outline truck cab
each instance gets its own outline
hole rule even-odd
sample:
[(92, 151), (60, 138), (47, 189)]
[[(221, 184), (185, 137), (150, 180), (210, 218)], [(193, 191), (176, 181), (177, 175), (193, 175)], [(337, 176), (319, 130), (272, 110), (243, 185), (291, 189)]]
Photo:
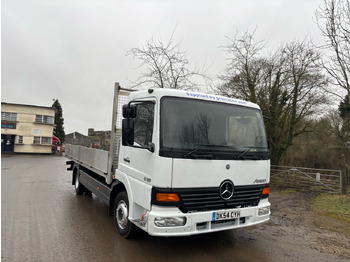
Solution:
[(123, 229), (136, 225), (151, 235), (162, 236), (180, 236), (204, 233), (255, 225), (269, 220), (270, 214), (269, 192), (270, 170), (269, 152), (262, 114), (258, 105), (249, 102), (231, 98), (188, 91), (163, 89), (151, 89), (130, 93), (127, 104), (123, 106), (122, 144), (119, 151), (119, 161), (113, 179), (124, 186), (128, 201), (117, 199), (114, 206), (117, 231), (124, 233)]

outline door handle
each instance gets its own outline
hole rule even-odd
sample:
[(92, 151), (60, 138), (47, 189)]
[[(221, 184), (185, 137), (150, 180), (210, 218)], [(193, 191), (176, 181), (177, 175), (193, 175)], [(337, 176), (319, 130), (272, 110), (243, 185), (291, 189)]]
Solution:
[(128, 163), (130, 163), (130, 161), (129, 157), (125, 157), (127, 158), (124, 158), (124, 161)]

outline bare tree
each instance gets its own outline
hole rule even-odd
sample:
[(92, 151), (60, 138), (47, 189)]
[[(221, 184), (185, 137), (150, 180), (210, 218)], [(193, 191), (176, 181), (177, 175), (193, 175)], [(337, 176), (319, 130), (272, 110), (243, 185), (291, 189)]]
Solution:
[(263, 111), (264, 115), (268, 116), (271, 120), (271, 157), (273, 163), (278, 164), (281, 158), (292, 144), (294, 138), (303, 133), (309, 131), (308, 124), (311, 118), (325, 101), (324, 93), (322, 89), (327, 85), (327, 80), (322, 73), (322, 68), (320, 65), (320, 54), (313, 49), (310, 41), (306, 40), (302, 42), (294, 42), (283, 45), (271, 56), (263, 55), (264, 43), (254, 40), (254, 34), (245, 33), (242, 37), (237, 36), (232, 39), (228, 38), (230, 42), (226, 49), (230, 58), (225, 73), (225, 77), (221, 77), (223, 84), (218, 87), (218, 92), (224, 95), (233, 96), (254, 102), (259, 104)]
[(343, 147), (345, 143), (350, 135), (350, 131), (349, 127), (345, 128), (347, 127), (344, 128), (345, 123), (346, 124), (340, 116), (338, 111), (336, 109), (330, 110), (327, 116), (328, 121), (329, 121), (331, 127), (331, 131), (335, 138), (336, 136), (337, 140), (341, 142), (341, 143)]
[[(340, 116), (336, 119), (341, 120), (333, 124), (336, 136), (340, 142), (341, 141), (346, 152), (348, 151), (346, 144), (350, 138), (350, 114), (341, 111), (341, 107), (347, 106), (349, 109), (350, 101), (350, 0), (324, 0), (324, 5), (320, 9), (316, 11), (316, 22), (326, 40), (325, 46), (320, 47), (325, 50), (328, 58), (324, 63), (324, 67), (333, 80), (333, 83), (337, 86), (341, 88), (332, 93), (342, 99), (339, 110)], [(344, 185), (350, 184), (350, 170), (348, 161), (346, 158), (344, 164), (347, 169), (345, 173)], [(339, 91), (345, 91), (346, 95)]]
[[(334, 84), (345, 90), (347, 95), (350, 94), (350, 0), (324, 0), (324, 5), (320, 9), (316, 11), (316, 19), (318, 26), (326, 40), (326, 44), (320, 48), (331, 52), (325, 52), (328, 54), (328, 60), (324, 64), (325, 69), (334, 81)], [(332, 93), (343, 99), (344, 96), (337, 92)], [(350, 104), (350, 96), (348, 96), (349, 101)]]
[(288, 151), (284, 160), (284, 164), (289, 165), (331, 169), (342, 169), (344, 164), (341, 156), (344, 152), (343, 143), (341, 143), (337, 137), (339, 135), (338, 131), (340, 131), (339, 126), (342, 122), (337, 111), (333, 107), (333, 110), (327, 110), (327, 114), (310, 122), (311, 127), (313, 131), (311, 132), (305, 133), (297, 137), (293, 142), (293, 144)]
[(257, 103), (257, 98), (258, 86), (260, 83), (263, 76), (263, 68), (265, 67), (265, 63), (264, 59), (260, 58), (260, 53), (264, 47), (264, 43), (255, 41), (254, 37), (255, 31), (252, 33), (247, 32), (242, 37), (237, 34), (232, 38), (226, 37), (229, 41), (228, 45), (223, 47), (224, 51), (228, 54), (228, 64), (224, 73), (220, 77), (224, 84), (218, 87), (220, 94), (230, 97), (237, 97), (247, 99), (253, 102)]
[(287, 105), (285, 109), (288, 114), (287, 118), (289, 122), (289, 129), (287, 133), (288, 134), (284, 142), (284, 149), (281, 153), (284, 153), (289, 146), (291, 146), (294, 138), (299, 135), (310, 130), (309, 125), (312, 116), (320, 115), (320, 106), (325, 104), (327, 101), (323, 90), (328, 84), (327, 78), (323, 75), (320, 60), (321, 62), (321, 56), (317, 51), (313, 49), (310, 41), (305, 40), (302, 42), (294, 42), (286, 44), (282, 49), (282, 53), (285, 58), (285, 73), (290, 81), (286, 81), (286, 86), (288, 90), (289, 94)]
[(198, 89), (198, 84), (194, 81), (194, 77), (198, 76), (206, 79), (204, 69), (202, 73), (196, 68), (190, 68), (190, 64), (186, 56), (186, 52), (180, 50), (181, 42), (174, 42), (172, 35), (167, 43), (165, 43), (160, 40), (155, 40), (153, 36), (143, 47), (133, 48), (127, 52), (127, 55), (131, 55), (141, 61), (140, 68), (144, 68), (145, 70), (137, 80), (133, 83), (133, 87), (138, 87), (143, 86), (163, 88), (182, 89), (188, 90), (189, 89)]

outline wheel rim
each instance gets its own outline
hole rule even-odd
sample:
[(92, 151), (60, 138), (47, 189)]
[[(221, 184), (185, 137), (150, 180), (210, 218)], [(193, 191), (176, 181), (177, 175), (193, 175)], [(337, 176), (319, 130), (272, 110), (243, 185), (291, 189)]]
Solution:
[(118, 204), (116, 212), (116, 217), (118, 225), (121, 229), (125, 229), (127, 225), (128, 219), (128, 211), (126, 203), (122, 200), (121, 200)]

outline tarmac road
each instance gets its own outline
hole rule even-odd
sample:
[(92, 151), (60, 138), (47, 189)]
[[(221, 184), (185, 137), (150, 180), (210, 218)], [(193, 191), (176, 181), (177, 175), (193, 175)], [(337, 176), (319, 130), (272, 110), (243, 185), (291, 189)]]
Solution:
[(2, 221), (1, 236), (1, 253), (2, 261), (151, 261), (260, 261), (343, 261), (329, 254), (324, 254), (303, 244), (301, 240), (286, 236), (285, 241), (277, 241), (270, 237), (269, 225), (264, 224), (256, 227), (188, 237), (168, 238), (152, 237), (146, 234), (142, 234), (135, 240), (125, 240), (115, 231), (112, 218), (107, 215), (107, 206), (94, 196), (79, 196), (75, 194), (74, 188), (71, 184), (71, 171), (66, 171), (65, 157), (38, 155), (2, 155), (1, 162), (1, 217)]

